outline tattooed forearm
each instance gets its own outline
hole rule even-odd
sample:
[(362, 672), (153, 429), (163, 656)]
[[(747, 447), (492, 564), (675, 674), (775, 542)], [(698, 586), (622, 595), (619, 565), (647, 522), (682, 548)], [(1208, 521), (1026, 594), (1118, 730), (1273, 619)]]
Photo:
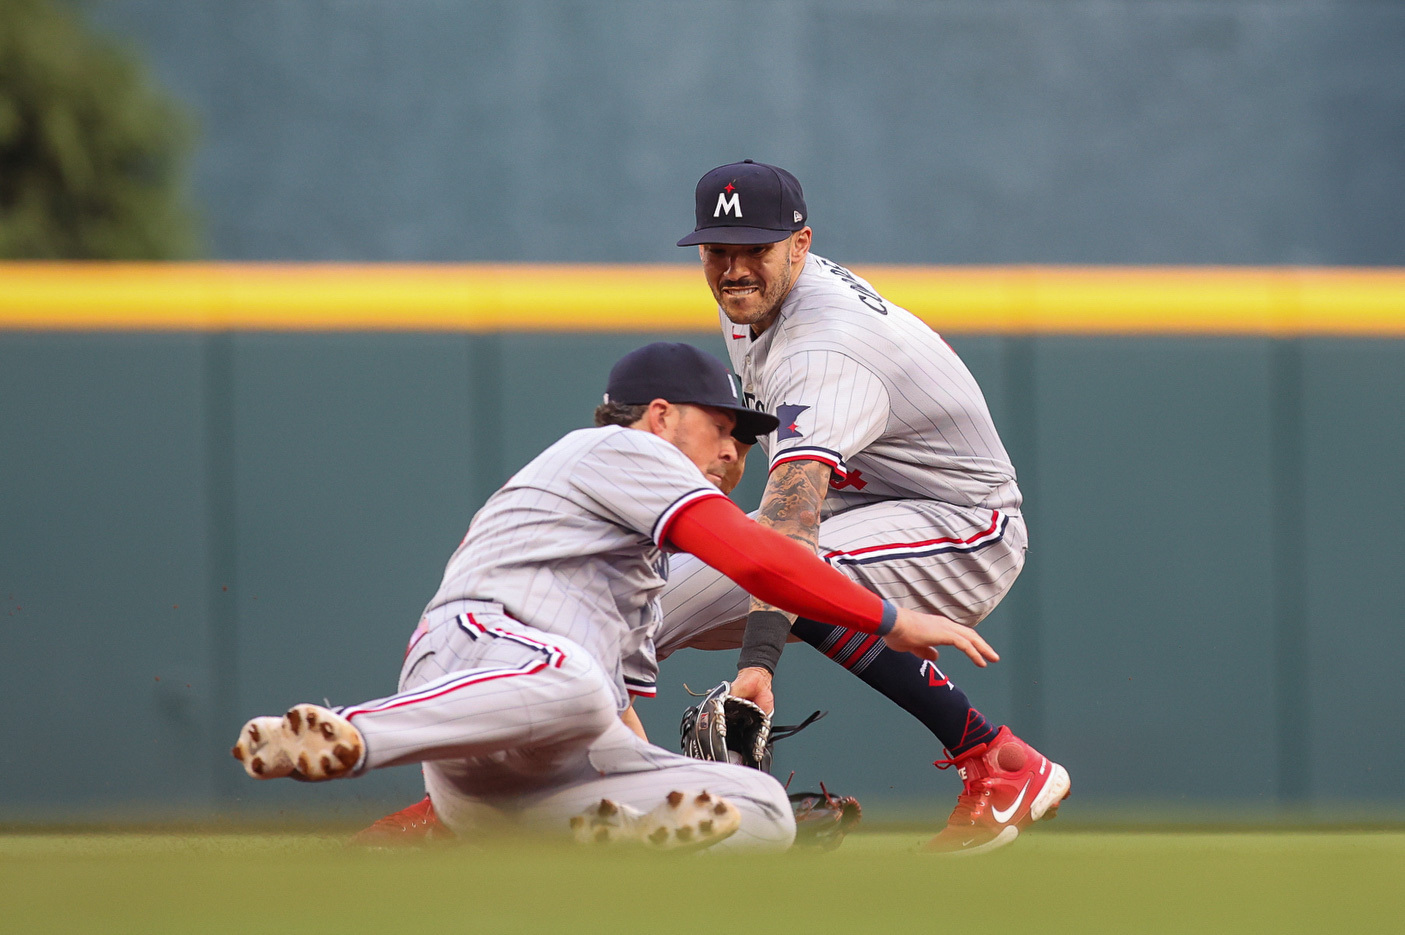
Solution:
[[(804, 545), (812, 552), (817, 548), (821, 505), (829, 487), (830, 467), (820, 461), (804, 460), (781, 464), (770, 474), (757, 518), (758, 522)], [(777, 610), (768, 604), (753, 598), (751, 610)]]

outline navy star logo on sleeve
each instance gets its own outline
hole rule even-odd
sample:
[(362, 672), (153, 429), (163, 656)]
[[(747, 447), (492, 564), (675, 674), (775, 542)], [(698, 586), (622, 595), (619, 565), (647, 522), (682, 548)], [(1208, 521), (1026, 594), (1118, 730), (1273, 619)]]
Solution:
[(776, 414), (780, 424), (777, 430), (777, 441), (795, 438), (803, 437), (803, 433), (798, 430), (797, 425), (798, 419), (802, 413), (810, 408), (809, 406), (802, 406), (783, 404), (778, 406)]

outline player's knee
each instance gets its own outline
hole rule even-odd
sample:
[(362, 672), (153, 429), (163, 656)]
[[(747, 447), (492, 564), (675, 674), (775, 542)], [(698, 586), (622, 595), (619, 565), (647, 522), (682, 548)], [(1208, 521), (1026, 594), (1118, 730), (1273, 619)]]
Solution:
[(770, 775), (747, 767), (729, 766), (728, 770), (736, 770), (729, 778), (731, 787), (722, 793), (742, 811), (742, 824), (737, 835), (718, 846), (721, 850), (783, 850), (790, 847), (795, 838), (795, 824), (793, 811), (784, 788)]

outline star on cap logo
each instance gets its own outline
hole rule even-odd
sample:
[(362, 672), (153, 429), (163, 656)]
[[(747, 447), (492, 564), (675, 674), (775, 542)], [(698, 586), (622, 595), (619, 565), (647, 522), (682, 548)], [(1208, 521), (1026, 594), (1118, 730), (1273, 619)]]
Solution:
[(719, 193), (717, 203), (714, 212), (714, 218), (735, 213), (735, 217), (739, 218), (743, 217), (740, 201), (740, 196), (734, 184), (735, 178), (725, 186), (723, 191)]

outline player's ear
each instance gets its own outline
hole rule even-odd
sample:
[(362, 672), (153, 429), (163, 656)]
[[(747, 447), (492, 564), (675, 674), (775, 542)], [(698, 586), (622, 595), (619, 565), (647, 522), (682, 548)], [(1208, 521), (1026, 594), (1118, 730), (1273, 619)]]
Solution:
[(800, 262), (804, 260), (809, 251), (812, 237), (812, 231), (810, 227), (806, 226), (792, 236), (791, 245), (791, 263)]
[(645, 416), (648, 429), (651, 433), (663, 436), (677, 416), (677, 408), (662, 398), (658, 398), (651, 401), (648, 405)]

